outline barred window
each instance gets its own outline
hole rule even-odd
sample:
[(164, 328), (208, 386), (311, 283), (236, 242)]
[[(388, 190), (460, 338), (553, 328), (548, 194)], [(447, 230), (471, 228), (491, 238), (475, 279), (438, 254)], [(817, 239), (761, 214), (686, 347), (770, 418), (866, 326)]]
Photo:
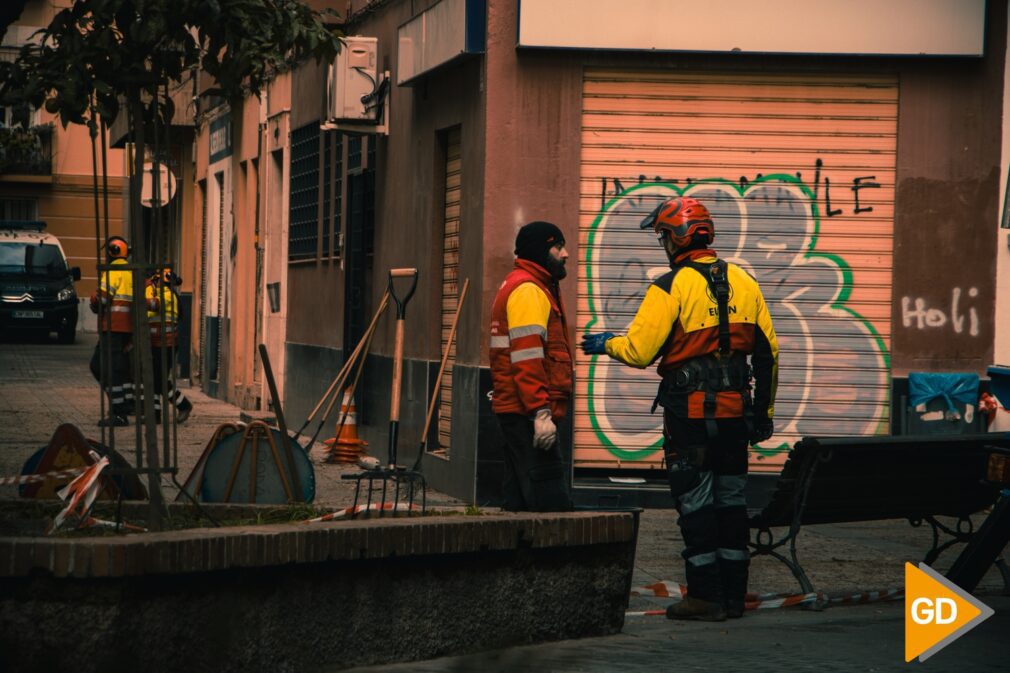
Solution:
[(322, 240), (322, 254), (324, 258), (331, 256), (337, 258), (341, 255), (340, 244), (342, 197), (342, 172), (343, 168), (342, 155), (344, 133), (330, 132), (324, 134), (323, 147), (323, 192), (322, 203), (323, 223), (321, 236)]
[(38, 219), (38, 208), (37, 199), (31, 198), (0, 198), (0, 221), (33, 221)]
[(320, 130), (318, 122), (314, 122), (294, 130), (291, 135), (291, 156), (289, 210), (289, 260), (311, 259), (316, 257), (319, 234), (319, 226), (320, 174), (319, 170), (320, 150)]

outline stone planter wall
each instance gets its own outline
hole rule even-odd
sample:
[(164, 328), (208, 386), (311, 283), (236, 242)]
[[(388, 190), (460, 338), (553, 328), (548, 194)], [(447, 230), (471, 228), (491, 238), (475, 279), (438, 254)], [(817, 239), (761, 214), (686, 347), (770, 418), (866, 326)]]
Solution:
[(434, 517), (207, 529), (116, 537), (66, 539), (0, 538), (0, 670), (154, 671), (304, 671), (425, 658), (548, 640), (612, 634), (621, 629), (628, 600), (637, 532), (637, 514), (576, 512), (563, 514)]

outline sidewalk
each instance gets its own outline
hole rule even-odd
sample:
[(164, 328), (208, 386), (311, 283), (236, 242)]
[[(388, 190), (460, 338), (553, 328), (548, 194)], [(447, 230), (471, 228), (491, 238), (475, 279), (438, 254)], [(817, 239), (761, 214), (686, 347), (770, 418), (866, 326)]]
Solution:
[[(80, 334), (75, 345), (60, 345), (56, 343), (8, 339), (0, 342), (0, 437), (0, 477), (19, 474), (24, 463), (34, 452), (47, 443), (57, 427), (64, 423), (74, 424), (89, 438), (101, 440), (101, 429), (96, 424), (101, 415), (99, 388), (87, 367), (98, 336), (92, 334)], [(198, 388), (186, 388), (184, 382), (180, 389), (194, 404), (194, 411), (188, 420), (177, 427), (178, 482), (184, 483), (216, 430), (221, 424), (240, 421), (241, 411), (238, 407), (204, 395)], [(325, 446), (318, 441), (310, 453), (314, 463), (316, 486), (315, 505), (336, 510), (353, 504), (354, 482), (341, 479), (342, 474), (361, 471), (355, 466), (323, 463)], [(136, 429), (132, 426), (114, 428), (114, 445), (110, 430), (106, 429), (106, 442), (133, 463), (135, 457)], [(428, 504), (435, 507), (458, 507), (464, 504), (444, 494), (429, 489)], [(172, 501), (179, 491), (166, 475), (162, 480), (166, 499)], [(17, 497), (16, 487), (0, 487), (0, 498)], [(324, 427), (319, 439), (332, 436), (333, 427)], [(305, 419), (285, 419), (297, 429)]]
[[(901, 602), (830, 608), (822, 612), (791, 609), (750, 611), (743, 620), (714, 624), (673, 623), (656, 616), (628, 616), (623, 634), (612, 637), (538, 645), (479, 655), (362, 669), (372, 671), (566, 671), (713, 670), (896, 670), (903, 667)], [(28, 457), (47, 442), (59, 423), (74, 423), (89, 437), (99, 438), (99, 389), (86, 368), (96, 337), (84, 334), (74, 346), (6, 340), (0, 346), (0, 477), (17, 474)], [(833, 594), (901, 588), (905, 561), (919, 562), (932, 543), (929, 527), (913, 528), (903, 520), (805, 527), (798, 539), (798, 555), (815, 587)], [(1003, 635), (1010, 627), (1010, 600), (996, 595), (1003, 584), (994, 568), (980, 584), (979, 596), (998, 611), (995, 617), (927, 663), (931, 670), (1005, 670)], [(648, 510), (642, 513), (633, 586), (640, 587), (660, 581), (683, 581), (682, 543), (674, 510)], [(194, 414), (178, 430), (179, 482), (185, 480), (218, 424), (238, 421), (240, 410), (191, 388), (184, 391), (194, 404)], [(317, 487), (316, 505), (336, 509), (351, 504), (354, 484), (339, 477), (357, 468), (320, 463), (321, 451), (313, 451)], [(797, 583), (783, 564), (765, 556), (752, 561), (750, 589), (757, 593), (798, 592)], [(117, 451), (132, 460), (135, 430), (116, 428)], [(670, 600), (636, 595), (629, 606), (631, 612), (664, 608)], [(465, 503), (429, 490), (429, 507), (462, 507)], [(944, 572), (960, 550), (956, 547), (942, 555), (935, 567)], [(15, 487), (0, 487), (0, 498), (17, 498)], [(166, 498), (176, 497), (166, 478)]]

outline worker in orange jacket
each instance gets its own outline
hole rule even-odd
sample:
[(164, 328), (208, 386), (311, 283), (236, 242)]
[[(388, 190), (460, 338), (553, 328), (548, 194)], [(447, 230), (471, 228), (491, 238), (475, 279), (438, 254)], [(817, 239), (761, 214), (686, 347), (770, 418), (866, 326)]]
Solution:
[(745, 495), (749, 444), (767, 440), (774, 432), (773, 417), (778, 374), (778, 345), (770, 314), (757, 282), (739, 266), (722, 261), (710, 247), (714, 239), (714, 224), (706, 206), (691, 197), (666, 199), (641, 225), (655, 230), (670, 260), (671, 270), (653, 281), (624, 337), (609, 332), (584, 336), (581, 346), (586, 355), (605, 355), (640, 369), (659, 359), (658, 372), (663, 379), (655, 403), (664, 407), (664, 449), (671, 491), (680, 514), (688, 588), (686, 599), (667, 608), (667, 618), (719, 621), (743, 615), (749, 564), (749, 531)]
[(516, 237), (515, 265), (500, 287), (492, 307), (490, 333), (490, 363), (493, 386), (492, 406), (505, 438), (504, 509), (515, 511), (563, 511), (572, 508), (569, 480), (570, 468), (558, 439), (557, 426), (566, 415), (572, 391), (573, 368), (565, 315), (557, 283), (566, 276), (565, 263), (568, 257), (563, 234), (554, 224), (537, 220), (522, 227)]
[[(128, 353), (132, 345), (132, 311), (134, 299), (132, 273), (129, 269), (112, 269), (99, 273), (99, 287), (90, 299), (90, 309), (98, 315), (99, 339), (90, 362), (90, 371), (101, 384), (110, 401), (110, 414), (98, 422), (100, 426), (124, 426), (128, 424), (127, 415), (131, 412), (134, 402), (133, 387)], [(126, 240), (119, 236), (110, 236), (105, 245), (108, 262), (112, 267), (126, 266), (129, 249)], [(108, 358), (108, 381), (103, 375), (101, 362), (103, 355)]]

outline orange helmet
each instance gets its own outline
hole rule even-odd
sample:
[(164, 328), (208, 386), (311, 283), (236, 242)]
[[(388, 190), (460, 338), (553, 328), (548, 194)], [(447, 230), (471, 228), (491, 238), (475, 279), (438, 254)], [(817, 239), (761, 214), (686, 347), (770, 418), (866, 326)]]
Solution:
[(110, 259), (125, 259), (129, 253), (129, 247), (125, 239), (119, 236), (112, 236), (107, 241), (106, 246), (108, 255)]
[(695, 234), (705, 234), (709, 245), (714, 239), (714, 226), (710, 213), (704, 205), (694, 198), (678, 196), (665, 201), (651, 213), (642, 224), (642, 229), (650, 226), (659, 234), (666, 234), (670, 236), (678, 249), (689, 245)]
[(153, 272), (149, 278), (150, 281), (168, 286), (175, 285), (180, 285), (182, 281), (180, 277), (174, 273), (170, 267), (164, 267)]

